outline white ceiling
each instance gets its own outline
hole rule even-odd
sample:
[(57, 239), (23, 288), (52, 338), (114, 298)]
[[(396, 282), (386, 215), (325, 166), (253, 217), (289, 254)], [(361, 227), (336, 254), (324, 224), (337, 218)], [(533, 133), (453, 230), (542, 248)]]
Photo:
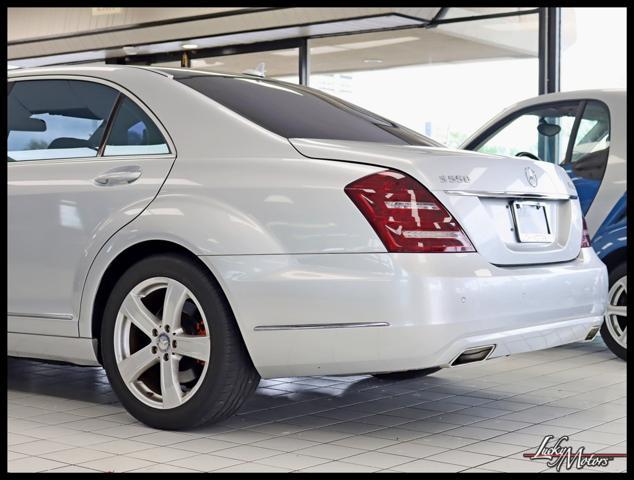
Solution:
[[(378, 16), (397, 16), (402, 24), (421, 24), (435, 15), (439, 8), (282, 8), (202, 9), (185, 9), (179, 17), (188, 17), (196, 10), (198, 15), (223, 15), (209, 18), (181, 21), (173, 15), (174, 9), (122, 8), (118, 12), (107, 15), (96, 15), (92, 8), (8, 8), (8, 60), (64, 54), (71, 52), (100, 51), (131, 45), (145, 45), (163, 42), (176, 41), (180, 44), (196, 39), (215, 37), (229, 46), (237, 41), (230, 36), (240, 33), (265, 33), (256, 39), (247, 38), (245, 43), (318, 34), (322, 34), (321, 30), (338, 21), (339, 29), (327, 31), (324, 34), (358, 31), (359, 26), (345, 22), (354, 19), (371, 19)], [(167, 19), (175, 20), (171, 23), (151, 24), (147, 23)], [(376, 28), (387, 28), (380, 21)], [(276, 30), (283, 30), (283, 35), (275, 35)], [(135, 28), (122, 30), (127, 25)]]
[(9, 42), (61, 35), (134, 25), (160, 21), (174, 20), (192, 16), (228, 13), (248, 9), (242, 8), (108, 8), (8, 8), (7, 38)]
[[(108, 8), (99, 10), (91, 8), (8, 8), (8, 55), (10, 64), (24, 67), (75, 62), (99, 62), (107, 58), (178, 51), (187, 43), (196, 44), (198, 49), (304, 37), (321, 37), (311, 39), (311, 69), (314, 73), (362, 70), (419, 64), (454, 62), (478, 59), (537, 56), (538, 15), (528, 15), (446, 24), (431, 28), (422, 28), (439, 12), (440, 7), (426, 8)], [(239, 73), (264, 61), (269, 76), (297, 74), (298, 54), (295, 50), (262, 52), (202, 59), (196, 55), (193, 66)], [(514, 11), (519, 8), (464, 8), (450, 7), (443, 18), (451, 18)]]

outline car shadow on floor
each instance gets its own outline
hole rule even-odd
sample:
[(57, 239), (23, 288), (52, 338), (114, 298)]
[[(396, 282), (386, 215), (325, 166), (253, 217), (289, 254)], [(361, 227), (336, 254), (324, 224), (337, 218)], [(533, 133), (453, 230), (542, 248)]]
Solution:
[[(540, 352), (519, 355), (510, 359), (496, 359), (476, 365), (442, 370), (429, 376), (400, 380), (379, 379), (369, 375), (302, 377), (263, 379), (254, 394), (246, 400), (236, 415), (220, 423), (194, 430), (205, 434), (229, 429), (250, 428), (267, 423), (298, 424), (304, 427), (318, 428), (334, 421), (354, 421), (354, 419), (408, 408), (437, 409), (437, 413), (432, 410), (427, 418), (450, 412), (450, 408), (442, 405), (442, 399), (463, 395), (494, 400), (496, 396), (496, 384), (486, 378), (508, 369), (544, 363), (543, 357), (571, 358), (582, 357), (586, 352), (608, 358), (611, 354), (600, 339), (590, 344), (578, 343)], [(126, 413), (111, 388), (104, 370), (100, 367), (84, 367), (62, 364), (54, 364), (25, 359), (9, 358), (7, 372), (8, 391), (14, 395), (25, 394), (66, 399), (121, 408), (121, 413)], [(411, 420), (424, 419), (425, 416), (415, 411), (401, 413), (411, 413)], [(500, 384), (499, 398), (509, 396)]]

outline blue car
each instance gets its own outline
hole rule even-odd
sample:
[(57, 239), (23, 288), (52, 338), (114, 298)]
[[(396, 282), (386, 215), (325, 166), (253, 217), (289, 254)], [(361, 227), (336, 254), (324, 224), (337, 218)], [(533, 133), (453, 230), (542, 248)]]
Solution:
[(538, 96), (518, 103), (504, 110), (466, 140), (460, 148), (486, 153), (533, 158), (557, 164), (566, 170), (577, 191), (594, 249), (609, 269), (609, 304), (600, 333), (609, 349), (626, 361), (627, 346), (627, 247), (626, 140), (626, 91), (615, 89), (562, 92)]

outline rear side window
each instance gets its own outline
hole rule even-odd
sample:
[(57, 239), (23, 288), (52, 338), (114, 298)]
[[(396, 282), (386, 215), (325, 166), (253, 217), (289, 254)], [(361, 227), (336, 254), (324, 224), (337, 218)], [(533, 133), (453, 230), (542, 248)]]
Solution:
[(189, 74), (173, 76), (179, 81), (268, 130), (287, 138), (307, 138), (375, 142), (391, 144), (406, 144), (431, 146), (441, 145), (417, 133), (374, 114), (336, 98), (308, 88), (281, 82), (252, 78)]
[(165, 140), (158, 128), (142, 109), (128, 98), (124, 98), (120, 103), (112, 123), (111, 129), (107, 139), (104, 152), (104, 156), (129, 155), (166, 154), (170, 151)]
[(104, 85), (91, 82), (74, 80), (34, 80), (14, 82), (8, 98), (8, 156), (10, 161), (22, 161), (65, 158), (84, 158), (97, 156), (107, 121), (118, 95), (117, 91)]

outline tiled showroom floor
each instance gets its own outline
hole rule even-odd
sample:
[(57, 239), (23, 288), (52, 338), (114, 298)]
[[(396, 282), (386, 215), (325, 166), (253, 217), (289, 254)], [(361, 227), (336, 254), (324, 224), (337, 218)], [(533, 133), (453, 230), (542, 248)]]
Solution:
[[(568, 435), (575, 450), (582, 445), (587, 452), (625, 453), (626, 364), (612, 355), (599, 338), (592, 343), (573, 345), (441, 371), (429, 377), (404, 381), (382, 381), (369, 376), (302, 378), (263, 380), (256, 394), (245, 404), (238, 415), (219, 425), (185, 432), (157, 431), (138, 423), (120, 407), (101, 369), (50, 365), (24, 360), (8, 359), (8, 471), (290, 471), (541, 471), (548, 468), (543, 460), (527, 460), (521, 453), (533, 452), (545, 434)], [(622, 457), (597, 470), (624, 471), (626, 462)]]

